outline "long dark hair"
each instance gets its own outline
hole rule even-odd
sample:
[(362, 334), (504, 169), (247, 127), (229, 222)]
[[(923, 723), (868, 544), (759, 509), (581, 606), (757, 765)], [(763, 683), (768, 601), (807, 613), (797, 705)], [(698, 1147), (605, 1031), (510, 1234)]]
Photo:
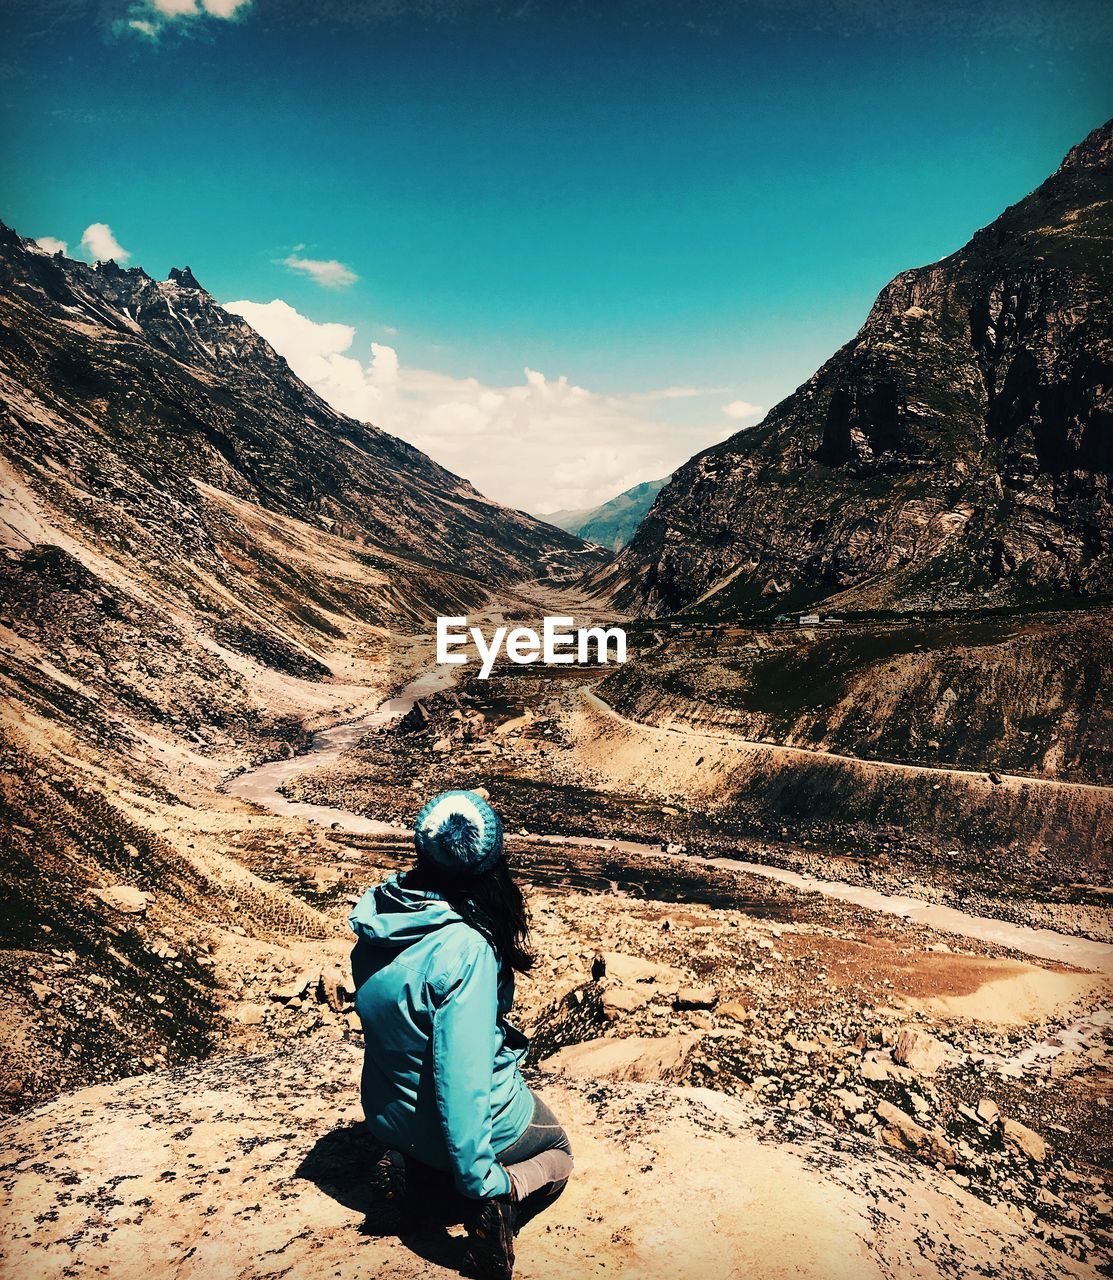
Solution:
[(528, 910), (523, 895), (504, 858), (500, 857), (492, 869), (479, 876), (465, 878), (451, 877), (420, 858), (415, 867), (406, 872), (404, 879), (407, 887), (436, 892), (471, 926), (488, 939), (502, 968), (523, 973), (533, 968), (537, 959), (530, 947)]

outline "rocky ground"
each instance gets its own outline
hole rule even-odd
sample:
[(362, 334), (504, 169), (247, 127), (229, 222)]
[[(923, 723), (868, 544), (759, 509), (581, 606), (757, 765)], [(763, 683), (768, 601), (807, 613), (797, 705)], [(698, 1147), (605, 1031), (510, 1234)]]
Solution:
[[(1101, 978), (983, 954), (782, 889), (757, 906), (747, 876), (717, 885), (715, 906), (536, 888), (531, 892), (539, 970), (520, 984), (520, 1019), (532, 1033), (543, 1089), (570, 1127), (579, 1165), (569, 1194), (521, 1240), (521, 1274), (702, 1275), (754, 1265), (765, 1275), (967, 1275), (994, 1265), (1003, 1276), (1090, 1275), (1108, 1251), (1112, 1206), (1100, 1161), (1108, 1148), (1109, 1052), (1097, 1033), (1055, 1033), (1103, 990)], [(370, 1202), (364, 1185), (369, 1149), (357, 1126), (358, 1032), (340, 937), (298, 957), (255, 945), (256, 966), (230, 989), (225, 1014), (234, 1024), (225, 1045), (260, 1055), (150, 1075), (68, 1096), (3, 1129), (4, 1265), (19, 1275), (222, 1275), (438, 1274), (458, 1262), (459, 1238), (438, 1231), (398, 1240), (388, 1210)], [(357, 886), (397, 860), (351, 848), (333, 884), (324, 873), (303, 890), (339, 914)], [(678, 1185), (700, 1206), (694, 1222), (674, 1212)], [(527, 880), (532, 862), (525, 845), (518, 856)]]
[[(574, 679), (507, 671), (484, 686), (466, 684), (419, 703), (402, 723), (371, 735), (335, 767), (306, 774), (286, 788), (294, 796), (405, 825), (423, 795), (447, 785), (485, 786), (508, 820), (516, 864), (532, 891), (542, 973), (520, 986), (520, 1005), (534, 1039), (533, 1061), (575, 1079), (660, 1082), (702, 1088), (768, 1106), (770, 1133), (818, 1122), (929, 1166), (1070, 1257), (1100, 1264), (1109, 1251), (1110, 1026), (1108, 977), (1052, 965), (737, 873), (624, 848), (623, 836), (671, 849), (730, 847), (729, 833), (692, 821), (700, 806), (661, 785), (676, 773), (643, 755), (640, 788), (606, 787), (606, 767), (624, 777), (615, 741), (604, 738), (589, 758), (597, 786), (583, 789), (583, 726)], [(287, 876), (288, 888), (342, 902), (362, 854), (405, 865), (406, 844), (335, 834), (357, 865), (343, 864), (331, 889)], [(945, 877), (926, 884), (896, 860), (865, 865), (874, 885), (954, 899)], [(1082, 917), (1077, 906), (1044, 905), (1036, 920), (1076, 929), (1082, 919), (1102, 934), (1101, 907)], [(1030, 919), (1022, 900), (964, 891), (963, 905)], [(557, 830), (607, 838), (597, 847), (554, 845), (529, 833)], [(784, 858), (783, 847), (763, 846), (762, 852)]]
[[(370, 1149), (361, 1133), (354, 1087), (360, 1057), (355, 1046), (335, 1042), (244, 1058), (224, 1058), (192, 1071), (149, 1076), (68, 1096), (4, 1133), (9, 1154), (0, 1177), (6, 1233), (6, 1273), (34, 1280), (105, 1273), (126, 1280), (153, 1274), (198, 1280), (214, 1277), (421, 1277), (457, 1274), (463, 1245), (458, 1225), (398, 1237), (396, 1221), (366, 1193)], [(701, 1089), (623, 1082), (585, 1082), (543, 1075), (534, 1079), (569, 1128), (577, 1169), (562, 1200), (518, 1237), (519, 1277), (612, 1275), (661, 1278), (760, 1274), (775, 1280), (802, 1275), (837, 1280), (877, 1277), (994, 1274), (1018, 1278), (1093, 1277), (1095, 1271), (1035, 1237), (1029, 1227), (974, 1198), (954, 1178), (807, 1117), (771, 1124), (767, 1106)]]
[[(532, 1062), (577, 1080), (659, 1082), (711, 1090), (761, 1106), (769, 1134), (789, 1134), (817, 1124), (927, 1165), (1073, 1258), (1099, 1260), (1110, 1241), (1108, 1090), (1112, 1065), (1107, 977), (1024, 960), (851, 907), (756, 881), (751, 875), (693, 870), (659, 889), (650, 866), (626, 863), (627, 883), (649, 897), (609, 891), (606, 851), (577, 850), (570, 864), (564, 851), (518, 838), (513, 859), (531, 889), (539, 970), (519, 984), (519, 1018), (533, 1037)], [(238, 1017), (281, 1039), (343, 1034), (360, 1042), (343, 971), (272, 966), (262, 969), (239, 991)], [(404, 847), (384, 855), (375, 840), (350, 845), (329, 873), (301, 877), (301, 891), (342, 913), (374, 862), (384, 872), (409, 860)]]

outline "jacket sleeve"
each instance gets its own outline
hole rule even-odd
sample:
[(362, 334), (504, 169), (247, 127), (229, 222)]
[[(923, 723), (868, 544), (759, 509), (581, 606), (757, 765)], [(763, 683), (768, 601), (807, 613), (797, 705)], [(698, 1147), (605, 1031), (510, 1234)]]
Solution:
[(497, 1000), (497, 963), (492, 949), (484, 940), (471, 950), (458, 971), (441, 994), (433, 1019), (434, 1086), (439, 1113), (458, 1191), (469, 1198), (482, 1199), (510, 1192), (509, 1176), (497, 1161), (492, 1146), (491, 1092), (496, 1042)]

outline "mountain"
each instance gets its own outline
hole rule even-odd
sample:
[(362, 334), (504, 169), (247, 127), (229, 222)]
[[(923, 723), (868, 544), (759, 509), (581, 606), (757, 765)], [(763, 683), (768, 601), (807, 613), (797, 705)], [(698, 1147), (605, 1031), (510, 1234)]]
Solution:
[(568, 532), (572, 532), (588, 519), (597, 508), (580, 508), (578, 509), (562, 509), (546, 514), (543, 518), (552, 525)]
[(881, 292), (860, 332), (761, 422), (698, 454), (676, 472), (617, 561), (595, 573), (592, 582), (622, 608), (652, 616), (698, 606), (713, 612), (755, 614), (825, 602), (846, 610), (902, 610), (1011, 605), (1109, 592), (1113, 517), (1108, 476), (1113, 457), (1113, 336), (1110, 269), (1113, 258), (1112, 121), (1075, 146), (1050, 178), (949, 257), (899, 275)]
[[(171, 530), (198, 508), (198, 482), (287, 516), (314, 521), (340, 535), (447, 570), (496, 582), (557, 577), (583, 568), (583, 544), (524, 513), (503, 508), (405, 442), (333, 410), (291, 372), (286, 362), (241, 318), (224, 311), (185, 268), (158, 282), (138, 268), (124, 270), (112, 262), (88, 264), (45, 253), (0, 223), (0, 316), (3, 322), (4, 393), (11, 415), (3, 446), (7, 458), (47, 484), (57, 484), (43, 460), (66, 458), (66, 469), (80, 473), (93, 499)], [(185, 505), (172, 513), (171, 499)]]
[(630, 541), (661, 488), (668, 482), (669, 476), (663, 479), (639, 484), (595, 508), (579, 510), (559, 511), (544, 517), (551, 523), (564, 530), (615, 552), (621, 551)]

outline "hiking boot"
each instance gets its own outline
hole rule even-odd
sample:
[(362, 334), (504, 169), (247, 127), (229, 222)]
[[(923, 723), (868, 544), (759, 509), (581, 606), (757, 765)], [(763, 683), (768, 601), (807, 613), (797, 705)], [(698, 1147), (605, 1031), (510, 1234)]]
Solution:
[(387, 1149), (376, 1162), (371, 1173), (370, 1183), (376, 1199), (385, 1202), (400, 1202), (405, 1194), (407, 1181), (405, 1161), (402, 1154)]
[(511, 1280), (514, 1261), (515, 1207), (509, 1195), (483, 1199), (468, 1226), (468, 1246), (464, 1256), (464, 1264), (468, 1273), (483, 1280)]

